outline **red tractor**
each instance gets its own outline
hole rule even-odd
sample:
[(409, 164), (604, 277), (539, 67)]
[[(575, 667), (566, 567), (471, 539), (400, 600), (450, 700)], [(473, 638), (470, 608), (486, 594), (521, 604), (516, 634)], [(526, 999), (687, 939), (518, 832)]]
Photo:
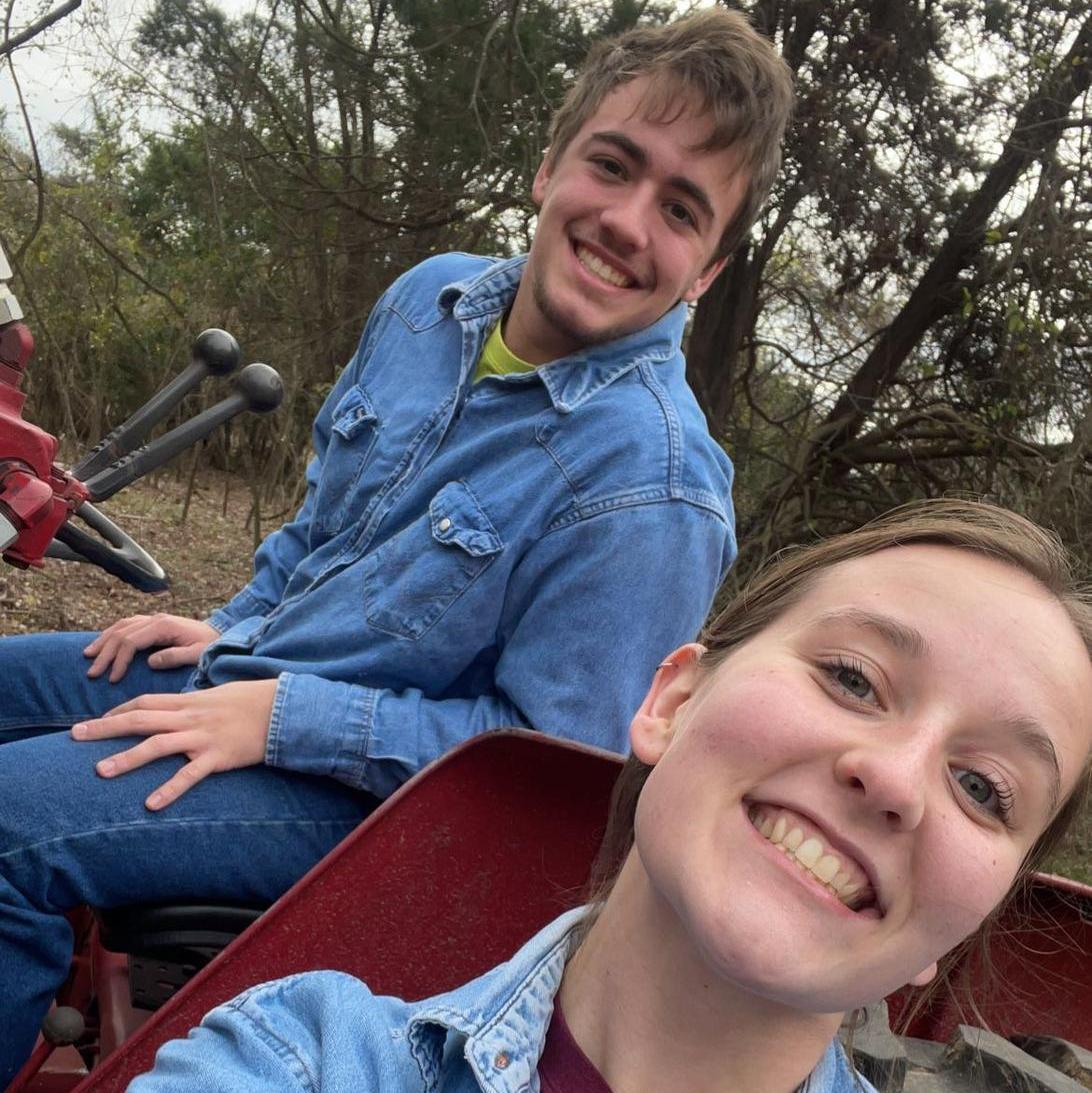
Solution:
[[(239, 906), (149, 906), (72, 912), (78, 952), (33, 1056), (9, 1087), (9, 1093), (124, 1089), (135, 1075), (149, 1069), (157, 1046), (188, 1031), (207, 1010), (256, 982), (317, 967), (342, 969), (365, 979), (375, 992), (418, 998), (451, 988), (504, 959), (546, 922), (579, 900), (602, 831), (619, 762), (615, 756), (521, 731), (486, 734), (460, 747), (411, 780), (269, 909)], [(882, 1006), (854, 1031), (851, 1045), (860, 1070), (881, 1090), (1092, 1089), (1092, 1039), (1092, 887), (1039, 874), (1027, 905), (998, 925), (993, 982), (969, 968), (969, 989), (996, 1000), (980, 1010), (999, 1036), (962, 1026), (952, 1004), (940, 1001), (917, 1016), (907, 1037), (892, 1037)], [(260, 363), (242, 369), (228, 398), (148, 444), (147, 436), (205, 376), (231, 373), (240, 360), (233, 337), (213, 329), (196, 338), (191, 365), (67, 472), (56, 464), (57, 440), (23, 419), (21, 381), (34, 347), (17, 302), (4, 283), (12, 276), (0, 251), (0, 552), (12, 565), (41, 566), (46, 557), (92, 562), (146, 592), (166, 588), (165, 573), (143, 549), (93, 506), (188, 447), (241, 410), (271, 411), (282, 397), (276, 372)]]

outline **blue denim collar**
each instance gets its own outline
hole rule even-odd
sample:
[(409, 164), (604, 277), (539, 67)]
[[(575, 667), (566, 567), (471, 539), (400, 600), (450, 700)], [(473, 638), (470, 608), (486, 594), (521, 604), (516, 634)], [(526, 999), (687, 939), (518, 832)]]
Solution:
[(438, 1080), (445, 1051), (453, 1050), (447, 1035), (454, 1032), (481, 1087), (499, 1093), (528, 1089), (537, 1070), (553, 1008), (570, 949), (572, 931), (587, 911), (581, 907), (562, 915), (527, 943), (512, 959), (462, 987), (424, 1001), (407, 1025), (407, 1040), (429, 1089)]
[[(465, 1057), (480, 1087), (493, 1093), (514, 1093), (532, 1088), (557, 993), (572, 946), (572, 933), (588, 910), (581, 906), (561, 916), (524, 945), (510, 960), (458, 989), (426, 1000), (416, 1008), (406, 1028), (406, 1038), (430, 1092), (440, 1079), (443, 1060), (455, 1051)], [(853, 1071), (838, 1041), (833, 1040), (797, 1093), (875, 1093), (873, 1087)]]
[[(515, 380), (541, 381), (547, 390), (555, 409), (562, 413), (570, 413), (618, 378), (641, 364), (673, 361), (680, 371), (685, 367), (680, 351), (687, 312), (686, 304), (680, 302), (650, 326), (610, 342), (585, 348)], [(448, 284), (438, 294), (436, 305), (440, 312), (453, 315), (458, 321), (474, 326), (491, 327), (503, 314), (514, 298), (527, 260), (526, 254), (494, 264), (473, 278)]]

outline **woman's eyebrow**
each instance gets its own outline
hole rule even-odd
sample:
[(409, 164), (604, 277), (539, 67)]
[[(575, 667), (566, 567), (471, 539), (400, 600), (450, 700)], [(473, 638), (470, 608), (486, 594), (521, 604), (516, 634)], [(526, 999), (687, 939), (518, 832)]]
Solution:
[(1015, 742), (1024, 750), (1040, 761), (1048, 770), (1050, 805), (1049, 810), (1052, 814), (1058, 803), (1061, 786), (1061, 772), (1056, 750), (1051, 739), (1038, 722), (1031, 718), (1020, 716), (1015, 716), (1005, 720), (1004, 725), (1012, 730)]
[(916, 658), (924, 656), (928, 650), (928, 643), (918, 630), (889, 616), (857, 608), (846, 608), (825, 613), (819, 617), (818, 621), (821, 625), (842, 624), (870, 630), (876, 633), (898, 651)]

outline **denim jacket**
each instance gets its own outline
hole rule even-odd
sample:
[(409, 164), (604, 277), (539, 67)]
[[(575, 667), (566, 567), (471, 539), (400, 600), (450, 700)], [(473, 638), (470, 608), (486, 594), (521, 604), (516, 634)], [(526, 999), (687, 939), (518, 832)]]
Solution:
[[(570, 947), (570, 934), (585, 910), (579, 908), (560, 917), (531, 939), (512, 959), (458, 989), (416, 1003), (373, 995), (361, 981), (339, 972), (309, 972), (255, 987), (209, 1013), (185, 1041), (171, 1041), (157, 1052), (154, 1071), (130, 1084), (130, 1093), (243, 1093), (259, 1090), (280, 1093), (539, 1093), (537, 1068)], [(872, 1086), (854, 1073), (838, 1043), (832, 1043), (797, 1093), (876, 1093)]]
[(680, 343), (687, 309), (681, 303), (649, 328), (520, 375), (471, 380), (483, 341), (515, 296), (525, 258), (500, 262), (454, 253), (429, 260), (398, 279), (375, 306), (357, 350), (316, 418), (305, 501), (296, 518), (266, 539), (256, 555), (254, 579), (209, 621), (222, 633), (201, 657), (192, 685), (203, 687), (240, 679), (278, 678), (265, 758), (268, 764), (335, 778), (384, 797), (412, 774), (465, 738), (496, 727), (522, 726), (625, 752), (627, 725), (661, 656), (694, 636), (735, 553), (730, 462), (712, 438), (685, 378)]

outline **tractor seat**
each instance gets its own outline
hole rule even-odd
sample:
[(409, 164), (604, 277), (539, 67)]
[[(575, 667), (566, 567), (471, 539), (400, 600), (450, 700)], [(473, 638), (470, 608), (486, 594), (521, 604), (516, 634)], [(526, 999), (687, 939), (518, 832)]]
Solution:
[(129, 905), (95, 912), (101, 944), (107, 951), (128, 955), (130, 999), (134, 1009), (157, 1010), (215, 956), (255, 921), (266, 908), (249, 905), (195, 903)]

